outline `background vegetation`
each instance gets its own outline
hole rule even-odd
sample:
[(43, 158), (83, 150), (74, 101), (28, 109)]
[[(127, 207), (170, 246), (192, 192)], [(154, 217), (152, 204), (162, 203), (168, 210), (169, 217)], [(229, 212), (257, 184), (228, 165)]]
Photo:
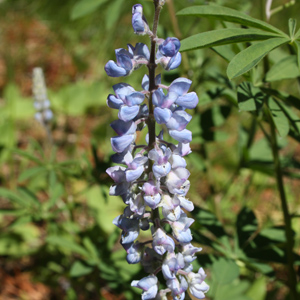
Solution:
[[(111, 165), (110, 137), (114, 134), (108, 124), (117, 118), (106, 105), (107, 95), (112, 92), (111, 86), (128, 78), (112, 79), (106, 76), (103, 65), (110, 59), (114, 59), (114, 49), (141, 41), (131, 31), (131, 7), (137, 1), (119, 0), (53, 0), (49, 1), (1, 0), (0, 6), (0, 230), (0, 299), (67, 299), (140, 299), (138, 292), (129, 286), (143, 272), (139, 266), (127, 264), (124, 251), (119, 244), (119, 231), (112, 223), (113, 218), (122, 212), (124, 205), (118, 197), (109, 197), (108, 192), (111, 181), (104, 171)], [(193, 216), (197, 221), (192, 227), (194, 240), (204, 248), (195, 263), (205, 268), (211, 288), (207, 298), (217, 300), (276, 300), (291, 299), (287, 265), (286, 237), (273, 157), (271, 135), (272, 124), (265, 117), (264, 111), (258, 107), (251, 108), (251, 104), (257, 105), (262, 81), (267, 82), (267, 88), (282, 92), (274, 98), (287, 114), (276, 113), (275, 124), (286, 197), (291, 215), (291, 225), (294, 244), (294, 269), (299, 275), (300, 255), (300, 184), (299, 108), (300, 104), (299, 72), (293, 48), (288, 45), (278, 48), (268, 54), (268, 67), (261, 63), (243, 78), (228, 80), (226, 69), (233, 56), (249, 46), (250, 42), (184, 52), (181, 68), (162, 75), (166, 85), (179, 76), (190, 77), (200, 100), (189, 128), (193, 133), (192, 153), (188, 157), (191, 185), (189, 197), (197, 206)], [(181, 39), (205, 31), (224, 28), (240, 28), (240, 25), (204, 17), (178, 16), (174, 13), (193, 5), (204, 5), (204, 0), (168, 0), (161, 14), (159, 33), (160, 37), (175, 36)], [(37, 66), (44, 68), (49, 97), (54, 114), (52, 128), (53, 144), (49, 143), (43, 127), (35, 120), (31, 88), (32, 69)], [(208, 2), (233, 8), (256, 18), (265, 20), (265, 2), (256, 0), (217, 0)], [(285, 5), (268, 22), (288, 34), (288, 18), (299, 19), (300, 2)], [(136, 89), (140, 89), (141, 79), (147, 69), (141, 69), (132, 74), (129, 81)], [(147, 20), (152, 20), (153, 9), (151, 1), (141, 0)], [(280, 7), (289, 1), (273, 1), (272, 8)], [(241, 98), (244, 94), (250, 102), (241, 105)], [(250, 84), (238, 85), (246, 79)]]

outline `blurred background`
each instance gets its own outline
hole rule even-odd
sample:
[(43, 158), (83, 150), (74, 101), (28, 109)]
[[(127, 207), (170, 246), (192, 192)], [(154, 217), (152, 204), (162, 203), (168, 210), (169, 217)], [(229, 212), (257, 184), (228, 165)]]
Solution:
[[(145, 276), (140, 266), (127, 264), (124, 251), (119, 244), (120, 230), (115, 228), (111, 221), (125, 209), (122, 200), (108, 195), (108, 189), (112, 183), (104, 171), (111, 165), (110, 158), (112, 154), (110, 138), (115, 134), (108, 124), (117, 118), (116, 112), (106, 106), (107, 94), (113, 93), (112, 85), (124, 81), (141, 91), (141, 79), (148, 70), (144, 67), (125, 78), (109, 78), (104, 71), (104, 65), (110, 59), (115, 60), (114, 49), (138, 42), (148, 43), (147, 37), (135, 37), (131, 25), (131, 6), (139, 2), (126, 0), (0, 0), (0, 283), (0, 300), (91, 299), (140, 299), (139, 292), (130, 287), (130, 282)], [(181, 68), (162, 75), (162, 82), (166, 85), (179, 76), (190, 78), (193, 82), (192, 89), (199, 95), (199, 106), (191, 113), (195, 116), (188, 127), (193, 133), (192, 152), (187, 159), (191, 183), (189, 198), (197, 206), (193, 215), (196, 220), (193, 229), (195, 243), (204, 248), (194, 264), (205, 267), (211, 287), (207, 299), (256, 300), (272, 299), (277, 300), (289, 299), (288, 281), (285, 263), (283, 220), (272, 163), (272, 152), (261, 128), (254, 127), (252, 115), (247, 112), (240, 112), (236, 104), (235, 82), (229, 82), (226, 76), (227, 61), (209, 48), (184, 53)], [(190, 17), (176, 17), (174, 13), (188, 6), (211, 2), (233, 8), (264, 20), (264, 1), (254, 0), (168, 0), (161, 14), (158, 37), (176, 36), (181, 39), (190, 35), (222, 27), (220, 21)], [(299, 191), (300, 146), (294, 138), (288, 136), (279, 138), (285, 173), (284, 181), (290, 211), (295, 214), (292, 223), (295, 234), (295, 250), (299, 254), (300, 216)], [(50, 125), (53, 143), (49, 143), (45, 128), (35, 120), (32, 91), (32, 69), (40, 66), (44, 71), (53, 117)], [(288, 18), (299, 19), (300, 2), (272, 16), (270, 23), (288, 33)], [(275, 87), (299, 98), (298, 79), (285, 79), (274, 83)], [(151, 27), (153, 9), (152, 1), (140, 0)], [(271, 64), (286, 55), (288, 49), (279, 49), (270, 54)], [(247, 245), (241, 246), (242, 236), (249, 229), (252, 234), (243, 241)], [(272, 1), (275, 8), (290, 1)], [(138, 136), (138, 142), (144, 142), (145, 133)], [(229, 50), (238, 51), (233, 45)], [(255, 245), (250, 245), (255, 238)]]

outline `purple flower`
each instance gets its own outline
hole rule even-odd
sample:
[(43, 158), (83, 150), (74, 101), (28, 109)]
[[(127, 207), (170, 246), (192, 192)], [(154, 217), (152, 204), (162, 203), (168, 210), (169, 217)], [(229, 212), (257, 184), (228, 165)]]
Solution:
[(150, 53), (148, 48), (145, 44), (141, 43), (137, 43), (135, 48), (128, 43), (128, 51), (122, 48), (116, 49), (115, 52), (117, 62), (110, 60), (105, 66), (105, 70), (108, 76), (113, 77), (120, 77), (129, 75), (135, 69), (139, 68), (141, 64), (146, 64), (150, 57)]
[[(107, 99), (107, 105), (114, 109), (119, 109), (119, 113), (118, 115), (119, 119), (125, 122), (129, 122), (137, 116), (139, 112), (139, 106), (144, 100), (144, 94), (140, 92), (136, 92), (131, 86), (125, 83), (120, 83), (113, 86), (116, 95), (110, 94)], [(115, 124), (116, 129), (122, 131), (120, 128), (123, 124)]]
[(135, 264), (140, 262), (142, 257), (142, 253), (143, 245), (139, 243), (135, 242), (135, 243), (128, 244), (124, 244), (123, 246), (127, 253), (127, 255), (126, 259), (129, 264)]
[(166, 184), (170, 193), (175, 194), (179, 194), (185, 196), (188, 191), (190, 184), (190, 182), (186, 179), (189, 177), (190, 173), (187, 169), (183, 168), (177, 168), (175, 169), (170, 171), (168, 175), (167, 174)]
[(172, 37), (168, 37), (163, 43), (159, 45), (159, 50), (161, 54), (168, 57), (172, 57), (176, 55), (178, 53), (180, 46), (180, 41), (176, 38)]
[(200, 268), (197, 274), (190, 272), (187, 276), (188, 283), (191, 294), (198, 299), (202, 299), (206, 297), (205, 296), (204, 293), (205, 293), (209, 290), (209, 286), (204, 282), (204, 280), (206, 277), (206, 275), (203, 269), (204, 268)]
[(135, 33), (139, 35), (143, 35), (149, 32), (149, 28), (148, 24), (143, 14), (143, 8), (141, 4), (137, 4), (132, 7), (132, 25)]
[(143, 290), (142, 296), (142, 300), (149, 300), (155, 298), (157, 294), (158, 290), (158, 280), (156, 276), (152, 275), (145, 277), (139, 281), (138, 280), (132, 281), (131, 286), (139, 288)]
[(164, 151), (161, 149), (157, 147), (156, 149), (152, 149), (149, 153), (148, 155), (150, 159), (154, 161), (153, 167), (152, 168), (154, 175), (156, 178), (160, 178), (166, 176), (171, 170), (171, 165), (168, 161), (172, 153), (170, 149), (168, 148)]
[(155, 209), (157, 207), (161, 200), (161, 196), (159, 192), (159, 188), (158, 188), (157, 184), (155, 184), (153, 180), (150, 180), (144, 184), (142, 188), (144, 195), (143, 197), (145, 202), (151, 209)]
[(183, 269), (185, 264), (183, 256), (181, 253), (176, 254), (174, 253), (168, 253), (166, 257), (163, 262), (162, 267), (162, 271), (163, 275), (166, 280), (173, 279), (175, 279), (177, 274), (178, 270)]
[(144, 170), (144, 165), (148, 160), (148, 158), (144, 156), (138, 155), (133, 159), (132, 155), (130, 152), (126, 152), (128, 153), (124, 156), (124, 160), (128, 167), (125, 172), (127, 182), (131, 182), (137, 180), (142, 174)]
[(122, 233), (121, 243), (124, 244), (128, 244), (134, 242), (134, 240), (138, 237), (139, 233), (139, 224), (138, 220), (134, 219), (129, 219), (122, 215), (121, 215), (117, 217), (113, 220), (113, 223), (124, 231)]
[(192, 218), (188, 218), (185, 213), (182, 212), (182, 213), (179, 219), (171, 224), (172, 229), (174, 238), (181, 243), (190, 243), (192, 239), (192, 237), (191, 232), (189, 228), (194, 221)]
[(169, 195), (165, 194), (164, 196), (163, 194), (162, 200), (160, 204), (161, 207), (162, 205), (162, 212), (164, 217), (168, 220), (173, 222), (174, 221), (178, 220), (181, 214), (180, 203), (180, 201), (176, 198), (171, 198)]
[(181, 61), (181, 53), (179, 52), (172, 57), (170, 57), (162, 55), (160, 51), (158, 51), (156, 55), (156, 63), (160, 63), (164, 69), (168, 71), (171, 70), (175, 69), (180, 65)]
[(134, 66), (133, 63), (133, 55), (131, 54), (126, 50), (122, 48), (118, 49), (115, 50), (115, 51), (117, 62), (115, 62), (111, 60), (105, 65), (105, 70), (108, 76), (113, 77), (118, 77), (125, 76), (129, 75), (132, 71)]
[(184, 300), (185, 298), (185, 291), (187, 290), (188, 286), (187, 282), (183, 276), (179, 276), (180, 280), (180, 283), (179, 280), (176, 278), (167, 280), (167, 285), (170, 290), (171, 288), (171, 294), (172, 292), (173, 299), (180, 300)]
[(174, 252), (175, 248), (175, 244), (172, 238), (167, 235), (162, 229), (158, 228), (154, 234), (153, 237), (153, 241), (152, 246), (153, 244), (153, 248), (158, 254), (162, 255), (166, 252)]

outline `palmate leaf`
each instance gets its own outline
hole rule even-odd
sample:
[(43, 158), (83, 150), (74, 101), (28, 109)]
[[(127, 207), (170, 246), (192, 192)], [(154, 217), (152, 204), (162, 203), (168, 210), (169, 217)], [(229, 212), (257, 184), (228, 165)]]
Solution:
[(253, 111), (258, 110), (262, 108), (264, 99), (264, 95), (258, 87), (254, 87), (250, 82), (245, 81), (238, 86), (237, 91), (238, 102), (238, 106), (241, 111)]
[(254, 44), (237, 54), (231, 61), (228, 66), (227, 71), (227, 76), (232, 79), (241, 75), (245, 73), (251, 69), (259, 63), (262, 59), (265, 56), (271, 51), (276, 48), (280, 46), (289, 42), (291, 40), (288, 38), (273, 38)]
[(295, 49), (296, 47), (297, 59), (297, 64), (300, 71), (300, 42), (296, 40), (294, 42)]
[(205, 5), (201, 6), (193, 6), (185, 8), (177, 13), (177, 15), (188, 16), (206, 17), (218, 19), (225, 21), (236, 23), (246, 26), (262, 29), (269, 32), (276, 33), (284, 37), (288, 37), (285, 33), (273, 26), (263, 21), (256, 19), (245, 14), (239, 11), (229, 8), (216, 5)]
[(208, 47), (212, 47), (229, 44), (243, 42), (255, 41), (260, 40), (265, 40), (274, 37), (280, 37), (280, 35), (255, 29), (230, 28), (225, 28), (227, 29), (222, 29), (205, 32), (194, 35), (185, 39), (181, 41), (181, 46), (180, 51), (184, 51), (203, 48)]

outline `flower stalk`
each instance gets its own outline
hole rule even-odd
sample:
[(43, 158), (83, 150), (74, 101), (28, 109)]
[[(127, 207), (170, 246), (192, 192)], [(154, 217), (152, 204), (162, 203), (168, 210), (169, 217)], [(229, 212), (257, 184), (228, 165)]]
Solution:
[[(142, 85), (143, 91), (135, 91), (129, 84), (121, 83), (112, 86), (116, 95), (110, 94), (107, 99), (108, 106), (114, 109), (118, 109), (118, 119), (110, 125), (118, 135), (111, 139), (112, 148), (117, 153), (112, 156), (112, 161), (120, 165), (114, 166), (107, 169), (108, 175), (116, 182), (110, 189), (110, 195), (121, 196), (126, 206), (123, 214), (114, 219), (114, 224), (122, 230), (121, 243), (127, 253), (127, 262), (131, 264), (141, 263), (148, 276), (138, 280), (134, 280), (131, 285), (143, 290), (142, 299), (166, 300), (168, 292), (176, 300), (185, 300), (187, 289), (195, 298), (202, 299), (209, 288), (205, 281), (206, 274), (201, 267), (198, 272), (194, 274), (192, 263), (196, 258), (195, 254), (202, 249), (191, 245), (192, 237), (189, 227), (195, 221), (187, 216), (186, 211), (190, 212), (194, 208), (193, 203), (186, 198), (190, 185), (188, 178), (191, 173), (186, 169), (187, 165), (184, 156), (191, 152), (189, 144), (192, 139), (192, 134), (186, 128), (192, 117), (184, 110), (195, 108), (198, 102), (198, 96), (193, 92), (187, 93), (192, 83), (188, 78), (177, 78), (168, 86), (161, 83), (161, 75), (155, 73), (158, 63), (167, 71), (177, 68), (181, 64), (180, 43), (177, 38), (169, 37), (165, 40), (157, 37), (157, 30), (160, 12), (165, 2), (164, 0), (154, 0), (155, 11), (152, 32), (143, 14), (143, 7), (139, 4), (134, 5), (132, 9), (132, 25), (135, 33), (139, 35), (148, 35), (150, 39), (150, 51), (145, 44), (137, 43), (135, 47), (128, 44), (128, 50), (122, 49), (116, 49), (117, 62), (109, 61), (105, 67), (106, 73), (112, 77), (128, 76), (135, 70), (145, 64), (147, 59), (148, 75), (143, 76)], [(147, 145), (135, 145), (136, 131), (142, 131), (147, 124), (148, 132), (146, 140)], [(170, 136), (177, 141), (177, 145), (165, 141), (163, 129), (156, 137), (156, 125), (165, 125)], [(151, 232), (152, 240), (145, 242), (139, 242), (138, 237), (141, 230)], [(157, 275), (161, 271), (165, 282), (165, 288), (160, 291)], [(172, 237), (168, 234), (165, 228), (166, 223), (172, 228)], [(148, 104), (143, 104), (146, 97)]]

